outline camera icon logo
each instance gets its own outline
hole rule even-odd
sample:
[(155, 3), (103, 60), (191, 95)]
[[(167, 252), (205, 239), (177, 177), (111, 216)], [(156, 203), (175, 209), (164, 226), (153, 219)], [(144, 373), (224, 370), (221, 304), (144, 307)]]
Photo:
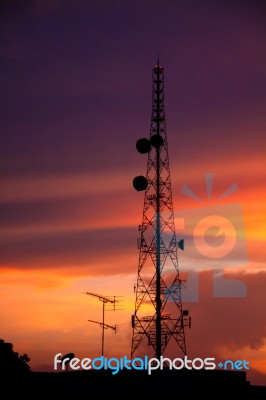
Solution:
[(236, 240), (237, 234), (236, 230), (233, 224), (226, 218), (220, 215), (211, 215), (203, 218), (198, 222), (194, 229), (193, 235), (194, 243), (195, 247), (199, 253), (206, 257), (217, 259), (220, 259), (230, 253), (234, 248), (236, 244)]
[[(243, 267), (247, 262), (247, 255), (243, 214), (241, 204), (235, 203), (230, 204), (212, 205), (205, 207), (197, 207), (184, 210), (177, 210), (174, 212), (176, 236), (184, 238), (185, 246), (182, 255), (182, 271), (186, 271), (188, 276), (187, 283), (182, 290), (182, 297), (183, 301), (198, 301), (198, 272), (202, 270), (213, 270), (213, 297), (246, 297), (247, 293), (246, 285), (238, 279), (223, 279), (223, 270), (228, 267)], [(209, 202), (211, 198), (213, 175), (209, 173), (205, 175), (205, 180), (208, 197)], [(186, 184), (182, 189), (182, 193), (200, 202), (202, 201)], [(238, 186), (234, 183), (218, 200), (219, 201), (237, 190)]]

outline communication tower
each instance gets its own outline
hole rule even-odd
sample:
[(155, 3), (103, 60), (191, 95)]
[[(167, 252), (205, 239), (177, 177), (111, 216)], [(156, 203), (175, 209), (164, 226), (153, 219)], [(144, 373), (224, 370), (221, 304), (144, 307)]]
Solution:
[(139, 255), (137, 282), (135, 286), (135, 311), (132, 317), (132, 326), (133, 330), (131, 352), (131, 359), (135, 356), (137, 350), (140, 350), (140, 346), (147, 344), (153, 348), (155, 357), (159, 358), (164, 352), (172, 340), (177, 346), (182, 355), (186, 355), (185, 327), (192, 325), (188, 310), (183, 310), (181, 292), (184, 283), (180, 278), (177, 252), (178, 248), (184, 250), (184, 240), (176, 240), (171, 184), (164, 104), (164, 69), (158, 61), (152, 72), (152, 113), (149, 139), (145, 138), (137, 140), (136, 147), (139, 153), (148, 155), (147, 169), (146, 176), (136, 176), (133, 180), (133, 186), (138, 191), (145, 191), (142, 222), (139, 228), (139, 237), (138, 241)]

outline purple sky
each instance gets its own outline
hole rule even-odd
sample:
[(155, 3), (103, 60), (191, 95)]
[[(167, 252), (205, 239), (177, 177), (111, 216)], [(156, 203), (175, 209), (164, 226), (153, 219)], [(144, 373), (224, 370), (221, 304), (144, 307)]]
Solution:
[[(176, 132), (171, 138), (173, 146), (180, 150), (178, 156), (180, 165), (184, 162), (194, 162), (200, 146), (202, 152), (211, 159), (219, 156), (232, 157), (236, 152), (244, 158), (252, 151), (259, 151), (265, 137), (252, 134), (252, 122), (265, 127), (266, 75), (265, 41), (266, 37), (265, 16), (266, 7), (259, 1), (216, 1), (185, 1), (80, 1), (74, 2), (42, 1), (3, 1), (1, 16), (1, 115), (1, 173), (5, 176), (59, 174), (78, 171), (119, 169), (128, 159), (133, 168), (138, 161), (133, 150), (136, 138), (149, 132), (151, 84), (151, 71), (159, 49), (161, 61), (166, 70), (166, 113), (168, 130)], [(240, 128), (245, 128), (247, 115), (251, 125), (239, 141)]]

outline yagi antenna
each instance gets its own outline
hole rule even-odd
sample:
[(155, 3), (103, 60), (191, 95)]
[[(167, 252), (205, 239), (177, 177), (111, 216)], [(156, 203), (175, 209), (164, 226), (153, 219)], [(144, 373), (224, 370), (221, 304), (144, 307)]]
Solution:
[[(121, 308), (117, 308), (117, 303), (121, 303), (123, 299), (118, 299), (124, 296), (103, 296), (103, 295), (92, 292), (85, 292), (85, 294), (89, 295), (96, 298), (101, 301), (103, 305), (102, 310), (102, 322), (100, 322), (92, 320), (88, 320), (88, 322), (96, 323), (97, 324), (101, 326), (102, 330), (102, 357), (104, 354), (104, 333), (106, 329), (111, 328), (116, 334), (117, 330), (117, 326), (115, 325), (110, 325), (105, 323), (105, 311), (112, 311), (121, 310)], [(107, 306), (109, 306), (109, 309), (106, 309)]]

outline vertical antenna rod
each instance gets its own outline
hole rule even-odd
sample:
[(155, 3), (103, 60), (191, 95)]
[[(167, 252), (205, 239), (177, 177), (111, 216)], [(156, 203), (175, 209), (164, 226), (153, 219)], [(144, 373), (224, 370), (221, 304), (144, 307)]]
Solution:
[[(161, 267), (161, 262), (160, 247), (161, 237), (160, 214), (160, 146), (158, 146), (154, 149), (156, 149), (156, 356), (159, 360), (161, 353), (161, 287), (160, 283)], [(156, 75), (155, 79), (156, 83), (156, 88), (153, 94), (155, 103), (154, 112), (156, 115), (156, 134), (160, 136), (160, 94), (159, 57), (158, 53), (158, 58), (157, 67), (154, 71)], [(151, 130), (151, 135), (153, 132)]]

